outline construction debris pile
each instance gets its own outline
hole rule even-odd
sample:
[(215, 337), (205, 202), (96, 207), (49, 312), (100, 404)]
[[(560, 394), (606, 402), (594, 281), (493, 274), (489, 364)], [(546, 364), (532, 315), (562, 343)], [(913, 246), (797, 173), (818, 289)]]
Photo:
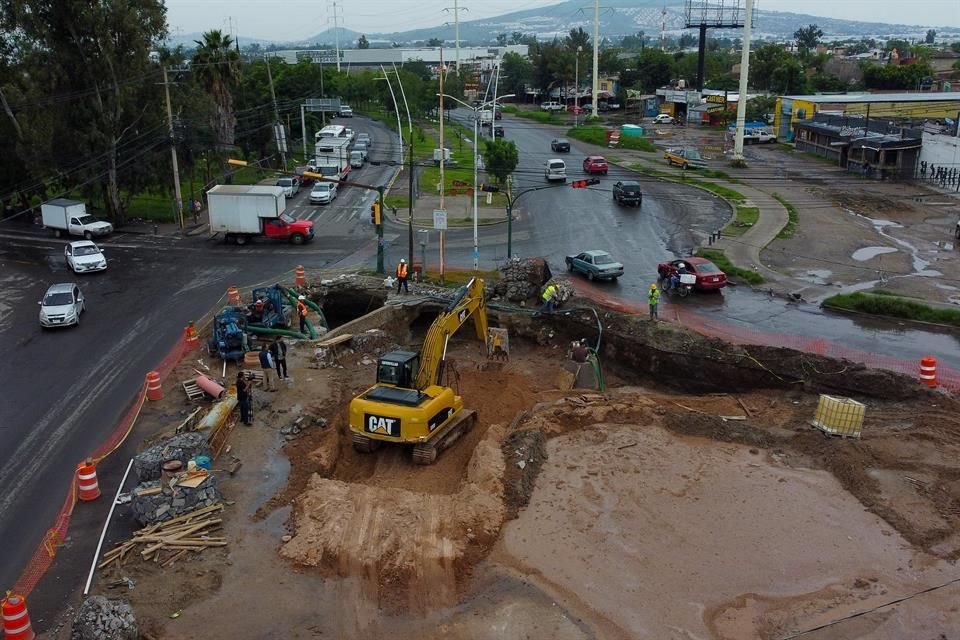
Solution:
[(138, 640), (140, 636), (136, 619), (131, 606), (128, 602), (110, 599), (98, 595), (87, 598), (80, 608), (72, 626), (71, 640)]
[(549, 266), (543, 257), (519, 259), (509, 260), (499, 267), (500, 277), (493, 288), (495, 294), (512, 302), (520, 302), (538, 298), (543, 286), (551, 279), (552, 275)]
[(176, 460), (181, 462), (183, 466), (187, 466), (188, 461), (200, 455), (210, 456), (210, 452), (206, 435), (195, 432), (187, 432), (172, 436), (149, 448), (137, 455), (134, 460), (133, 470), (136, 474), (140, 482), (160, 479), (164, 463)]
[(218, 504), (222, 501), (222, 496), (218, 488), (216, 478), (212, 473), (201, 470), (178, 474), (168, 481), (159, 480), (140, 484), (133, 492), (132, 511), (134, 517), (139, 524), (146, 525), (168, 521), (203, 507), (208, 507)]
[(97, 569), (102, 569), (115, 562), (122, 566), (127, 558), (137, 550), (143, 560), (151, 560), (165, 567), (169, 567), (189, 552), (198, 553), (209, 547), (222, 547), (227, 545), (226, 537), (211, 535), (221, 532), (223, 504), (214, 504), (188, 513), (161, 523), (156, 523), (135, 532), (132, 538), (119, 544), (104, 555)]

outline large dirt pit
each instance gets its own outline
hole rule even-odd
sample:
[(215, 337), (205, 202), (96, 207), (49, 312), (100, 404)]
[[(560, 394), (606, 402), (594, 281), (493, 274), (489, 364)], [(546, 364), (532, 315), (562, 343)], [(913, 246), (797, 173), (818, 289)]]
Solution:
[[(868, 399), (863, 440), (829, 438), (809, 426), (818, 397), (800, 389), (682, 394), (643, 385), (627, 372), (607, 373), (607, 392), (558, 389), (566, 346), (557, 335), (538, 344), (512, 337), (510, 363), (487, 363), (483, 346), (462, 335), (450, 343), (456, 387), (480, 417), (475, 429), (429, 467), (414, 466), (404, 448), (383, 448), (368, 456), (352, 451), (346, 426), (346, 402), (372, 382), (376, 353), (349, 352), (334, 369), (308, 369), (312, 351), (298, 348), (290, 356), (297, 381), (260, 404), (254, 428), (234, 431), (234, 452), (244, 460), (244, 471), (221, 484), (235, 506), (225, 529), (231, 540), (226, 559), (211, 553), (181, 566), (163, 589), (151, 566), (136, 574), (143, 584), (128, 594), (154, 637), (281, 638), (629, 639), (935, 639), (960, 637), (960, 434), (957, 401), (920, 392), (907, 402)], [(330, 424), (285, 443), (277, 430), (301, 414), (325, 415)], [(170, 594), (193, 594), (177, 620), (167, 620)], [(417, 334), (399, 341), (415, 347)]]

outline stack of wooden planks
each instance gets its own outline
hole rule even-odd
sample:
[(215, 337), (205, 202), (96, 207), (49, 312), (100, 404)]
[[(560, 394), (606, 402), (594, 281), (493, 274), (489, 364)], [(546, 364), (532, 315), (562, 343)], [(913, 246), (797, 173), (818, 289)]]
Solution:
[(221, 531), (223, 519), (219, 516), (223, 509), (222, 503), (201, 508), (165, 522), (153, 524), (135, 532), (132, 538), (119, 544), (104, 555), (97, 569), (102, 569), (115, 562), (122, 566), (129, 555), (139, 548), (141, 558), (148, 561), (152, 560), (164, 567), (169, 567), (190, 552), (198, 553), (209, 547), (222, 547), (227, 545), (226, 537), (210, 535)]

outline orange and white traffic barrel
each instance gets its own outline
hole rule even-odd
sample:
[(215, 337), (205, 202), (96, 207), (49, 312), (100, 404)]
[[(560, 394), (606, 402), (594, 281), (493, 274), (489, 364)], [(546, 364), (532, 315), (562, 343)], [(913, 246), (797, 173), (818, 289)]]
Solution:
[(91, 458), (88, 458), (77, 466), (77, 480), (78, 496), (81, 501), (91, 501), (99, 498), (101, 494), (98, 483), (95, 464)]
[(303, 287), (305, 284), (305, 269), (302, 265), (296, 267), (295, 272), (295, 287)]
[(8, 591), (0, 606), (2, 613), (4, 636), (5, 640), (31, 640), (35, 638), (24, 597)]
[(234, 286), (230, 286), (227, 291), (228, 299), (228, 304), (236, 306), (240, 304), (240, 294), (238, 288)]
[(163, 392), (159, 373), (155, 371), (151, 371), (146, 376), (146, 393), (148, 400), (157, 401), (163, 399)]
[(936, 373), (936, 359), (931, 356), (926, 356), (920, 360), (920, 374), (919, 376), (922, 383), (932, 388), (936, 388), (938, 385)]

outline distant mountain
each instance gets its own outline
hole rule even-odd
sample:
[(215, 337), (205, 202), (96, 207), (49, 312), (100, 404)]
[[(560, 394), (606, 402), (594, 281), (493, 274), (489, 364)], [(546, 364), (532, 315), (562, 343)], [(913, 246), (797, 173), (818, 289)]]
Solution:
[[(580, 27), (592, 34), (592, 13), (583, 0), (566, 0), (555, 5), (509, 13), (490, 18), (460, 22), (461, 45), (494, 43), (497, 33), (520, 32), (542, 40), (565, 36), (572, 29)], [(928, 28), (935, 29), (940, 37), (960, 38), (960, 26), (917, 26), (837, 19), (798, 13), (768, 11), (759, 9), (754, 17), (754, 35), (758, 38), (792, 39), (795, 30), (815, 23), (824, 33), (825, 39), (838, 39), (847, 37), (900, 38), (923, 38)], [(613, 39), (643, 31), (647, 37), (657, 40), (663, 22), (668, 35), (676, 36), (685, 32), (684, 2), (678, 0), (654, 0), (603, 0), (599, 28), (602, 37)], [(420, 44), (436, 37), (450, 44), (454, 39), (454, 25), (447, 24), (400, 32), (365, 34), (373, 47), (389, 46), (394, 42), (405, 45)], [(264, 47), (271, 44), (293, 48), (334, 45), (335, 35), (331, 28), (313, 36), (292, 42), (279, 42), (239, 36), (241, 47), (257, 44)], [(354, 48), (361, 32), (340, 28), (339, 35), (341, 48)], [(191, 49), (201, 33), (172, 37), (175, 44), (181, 42)], [(714, 30), (713, 34), (729, 33), (736, 38), (740, 30)]]

